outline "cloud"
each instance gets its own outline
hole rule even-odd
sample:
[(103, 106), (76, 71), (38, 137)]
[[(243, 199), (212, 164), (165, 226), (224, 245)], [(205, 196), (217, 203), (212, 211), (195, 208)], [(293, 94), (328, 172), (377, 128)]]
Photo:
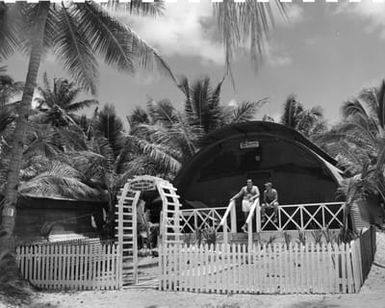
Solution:
[[(151, 17), (130, 15), (130, 16), (122, 14), (124, 21), (128, 24), (146, 41), (157, 49), (164, 56), (198, 57), (203, 65), (212, 64), (220, 66), (225, 65), (225, 55), (223, 46), (219, 41), (217, 35), (216, 21), (213, 17), (213, 8), (211, 0), (202, 0), (196, 4), (186, 0), (179, 0), (174, 3), (165, 2), (165, 7), (164, 14), (155, 18)], [(276, 17), (276, 21), (277, 27), (285, 27), (290, 26), (303, 20), (303, 8), (297, 5), (291, 4), (287, 6), (287, 23), (279, 14), (277, 7), (273, 5), (273, 13)], [(290, 64), (290, 58), (286, 55), (277, 55), (277, 52), (270, 49), (266, 57), (268, 65), (279, 66)]]
[(337, 7), (336, 14), (343, 14), (348, 15), (353, 18), (357, 17), (368, 22), (368, 23), (365, 29), (368, 33), (371, 33), (379, 31), (381, 36), (381, 38), (385, 39), (385, 2), (375, 2), (372, 0), (363, 0), (358, 3), (342, 3)]
[(238, 105), (238, 101), (237, 103), (236, 99), (232, 99), (228, 102), (227, 106), (232, 107), (237, 107)]
[[(294, 26), (294, 25), (299, 23), (303, 21), (304, 19), (304, 11), (303, 7), (300, 6), (295, 4), (286, 4), (286, 13), (287, 17), (286, 19), (281, 17), (280, 16), (277, 20), (277, 26), (280, 27)], [(274, 15), (278, 17), (280, 14), (277, 9), (276, 7), (273, 11), (274, 11)]]
[(292, 59), (287, 53), (283, 53), (273, 52), (274, 53), (269, 53), (266, 57), (266, 61), (268, 65), (274, 68), (278, 67), (287, 66), (291, 64), (292, 63)]
[(175, 3), (165, 3), (164, 15), (154, 18), (155, 17), (132, 16), (126, 17), (126, 20), (141, 37), (157, 49), (163, 56), (188, 56), (197, 57), (201, 59), (203, 63), (207, 62), (222, 66), (225, 62), (223, 48), (219, 41), (215, 41), (212, 37), (212, 31), (216, 24), (212, 20), (212, 2), (205, 0), (198, 3), (193, 3), (186, 1), (179, 0)]
[(313, 46), (317, 44), (317, 39), (313, 38), (306, 38), (304, 41), (305, 45), (309, 46)]
[(288, 52), (284, 50), (284, 46), (282, 46), (279, 42), (275, 41), (273, 41), (265, 45), (265, 54), (264, 56), (266, 65), (267, 65), (274, 68), (291, 65), (290, 64), (292, 63), (292, 59)]

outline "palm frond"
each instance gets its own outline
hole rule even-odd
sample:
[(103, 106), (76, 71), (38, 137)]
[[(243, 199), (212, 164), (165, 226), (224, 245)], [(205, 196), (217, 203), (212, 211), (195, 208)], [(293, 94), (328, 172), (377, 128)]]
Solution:
[(9, 126), (15, 119), (14, 115), (10, 112), (5, 110), (0, 110), (0, 136), (2, 136), (5, 132), (6, 130)]
[(128, 14), (144, 15), (157, 16), (162, 14), (164, 9), (163, 1), (158, 0), (150, 2), (144, 2), (141, 0), (133, 0), (128, 3), (125, 1), (114, 0), (110, 0), (105, 4), (101, 4), (107, 7), (108, 10), (113, 12), (118, 11), (123, 11)]
[(67, 127), (58, 127), (54, 128), (55, 132), (55, 137), (66, 150), (84, 150), (88, 147), (87, 146), (85, 139), (86, 139), (84, 134), (82, 130), (76, 125), (70, 125)]
[(228, 112), (228, 116), (226, 118), (226, 124), (239, 123), (253, 120), (255, 119), (257, 114), (261, 107), (267, 103), (267, 98), (263, 98), (263, 99), (256, 101), (253, 102), (249, 101), (244, 101), (235, 107), (230, 108)]
[(362, 117), (369, 118), (369, 116), (366, 111), (365, 108), (358, 99), (353, 99), (355, 100), (350, 100), (345, 102), (342, 107), (342, 112), (343, 116), (345, 119), (351, 116), (359, 115)]
[(22, 182), (19, 188), (19, 193), (23, 195), (37, 197), (45, 197), (68, 198), (76, 200), (99, 200), (103, 197), (99, 191), (90, 187), (82, 182), (82, 175), (75, 169), (69, 166), (56, 161), (53, 161), (47, 170), (28, 181)]
[(97, 154), (101, 156), (103, 160), (100, 160), (100, 163), (107, 172), (112, 173), (114, 172), (114, 164), (116, 155), (114, 150), (111, 146), (111, 144), (108, 139), (102, 136), (95, 136), (90, 143), (89, 148), (92, 152)]
[[(155, 161), (166, 168), (171, 171), (176, 172), (180, 169), (181, 163), (170, 154), (175, 150), (168, 147), (162, 144), (150, 142), (144, 139), (139, 138), (135, 136), (128, 136), (129, 139), (133, 140), (139, 147), (143, 152), (143, 154), (147, 155)], [(178, 154), (176, 151), (172, 154)]]
[(28, 137), (28, 145), (26, 149), (23, 154), (24, 159), (28, 159), (33, 156), (41, 156), (49, 158), (53, 158), (61, 152), (61, 145), (59, 141), (56, 137), (56, 133), (54, 129), (48, 126), (44, 125), (41, 129), (35, 129)]
[(100, 6), (92, 2), (81, 3), (76, 4), (75, 13), (81, 21), (78, 25), (80, 31), (87, 37), (92, 44), (92, 48), (101, 56), (103, 57), (106, 64), (114, 66), (118, 69), (132, 73), (134, 72), (133, 55), (129, 43), (129, 38), (122, 24), (112, 17)]
[(88, 40), (93, 33), (84, 32), (87, 31), (82, 28), (80, 21), (81, 19), (80, 13), (73, 8), (68, 9), (62, 5), (58, 19), (58, 30), (54, 46), (55, 46), (55, 53), (58, 58), (62, 60), (66, 69), (70, 72), (74, 79), (82, 88), (95, 94), (96, 90), (95, 82), (97, 79), (97, 62), (94, 56), (90, 41)]
[(121, 120), (117, 115), (115, 109), (113, 105), (105, 105), (102, 110), (98, 112), (94, 118), (92, 126), (93, 126), (95, 136), (100, 136), (106, 139), (109, 143), (114, 153), (115, 157), (118, 155), (121, 149), (123, 140), (122, 134), (123, 130), (123, 124)]
[(176, 115), (176, 111), (172, 104), (170, 100), (166, 99), (161, 100), (159, 101), (155, 101), (151, 99), (147, 103), (147, 107), (148, 113), (151, 118), (153, 122), (158, 122), (163, 124), (167, 126), (170, 126), (177, 120)]
[[(219, 3), (214, 3), (214, 16), (216, 17), (220, 33), (220, 38), (225, 48), (226, 67), (230, 68), (233, 57), (235, 51), (246, 43), (250, 44), (249, 50), (251, 54), (251, 58), (258, 69), (264, 54), (267, 40), (268, 42), (270, 30), (274, 27), (274, 22), (275, 16), (273, 16), (270, 4), (264, 3), (258, 3), (252, 0), (247, 0), (242, 3), (236, 3), (232, 1), (226, 0)], [(286, 8), (285, 4), (279, 1), (273, 1), (274, 5), (277, 6), (279, 12), (286, 17)]]
[(20, 46), (20, 41), (18, 37), (18, 23), (20, 19), (18, 15), (17, 17), (16, 10), (11, 10), (9, 3), (8, 5), (3, 2), (0, 2), (0, 61), (5, 59), (12, 55)]
[(87, 99), (89, 100), (85, 100), (78, 102), (72, 103), (67, 106), (67, 111), (70, 112), (76, 112), (83, 109), (87, 107), (89, 107), (93, 105), (98, 104), (98, 101), (94, 99)]
[(137, 107), (126, 117), (128, 122), (130, 126), (131, 131), (133, 131), (137, 125), (144, 124), (149, 124), (150, 122), (149, 114), (144, 109), (140, 107)]
[(284, 104), (284, 111), (281, 117), (281, 124), (282, 124), (291, 128), (296, 128), (300, 118), (301, 113), (305, 110), (303, 106), (297, 99), (296, 95), (292, 94), (287, 97), (287, 98)]

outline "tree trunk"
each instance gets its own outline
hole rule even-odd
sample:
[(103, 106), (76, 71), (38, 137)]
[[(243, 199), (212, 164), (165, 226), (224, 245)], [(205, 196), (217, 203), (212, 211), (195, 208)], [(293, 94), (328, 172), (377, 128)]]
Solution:
[(45, 27), (49, 10), (49, 1), (40, 4), (40, 11), (36, 21), (35, 36), (30, 40), (33, 40), (30, 55), (27, 75), (24, 90), (17, 120), (12, 144), (11, 157), (12, 162), (8, 174), (3, 208), (2, 212), (1, 241), (2, 248), (14, 249), (14, 239), (13, 234), (15, 225), (16, 213), (16, 208), (18, 195), (19, 175), (22, 163), (26, 129), (28, 124), (28, 117), (30, 110), (32, 101), (43, 50), (43, 44)]

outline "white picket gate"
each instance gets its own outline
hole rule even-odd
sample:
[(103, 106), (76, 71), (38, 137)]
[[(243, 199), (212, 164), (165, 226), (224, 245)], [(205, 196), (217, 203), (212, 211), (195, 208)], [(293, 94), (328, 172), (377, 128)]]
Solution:
[(23, 277), (36, 286), (46, 289), (74, 289), (78, 290), (97, 289), (119, 289), (121, 286), (121, 254), (118, 245), (110, 243), (111, 244), (68, 243), (58, 243), (48, 244), (39, 244), (20, 246), (17, 247), (17, 260)]
[(363, 282), (361, 267), (359, 241), (353, 241), (349, 244), (334, 245), (324, 243), (320, 245), (295, 243), (288, 245), (280, 243), (261, 246), (255, 243), (249, 250), (247, 245), (233, 244), (220, 244), (215, 247), (206, 245), (197, 246), (177, 245), (167, 245), (160, 254), (160, 289), (163, 290), (223, 293), (287, 294), (294, 293), (357, 293)]

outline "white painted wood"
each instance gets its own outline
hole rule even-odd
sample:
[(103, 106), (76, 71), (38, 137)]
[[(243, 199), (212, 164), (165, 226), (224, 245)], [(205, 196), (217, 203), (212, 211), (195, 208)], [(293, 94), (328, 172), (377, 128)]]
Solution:
[(56, 243), (54, 244), (45, 244), (30, 246), (19, 246), (17, 249), (18, 256), (17, 257), (20, 269), (23, 276), (37, 286), (47, 289), (59, 289), (66, 288), (78, 290), (87, 289), (112, 289), (110, 288), (118, 289), (121, 285), (114, 281), (119, 281), (120, 277), (119, 271), (115, 271), (111, 269), (111, 264), (119, 264), (119, 252), (112, 253), (114, 247), (113, 244), (103, 245), (103, 249), (100, 249), (97, 254), (86, 244)]

